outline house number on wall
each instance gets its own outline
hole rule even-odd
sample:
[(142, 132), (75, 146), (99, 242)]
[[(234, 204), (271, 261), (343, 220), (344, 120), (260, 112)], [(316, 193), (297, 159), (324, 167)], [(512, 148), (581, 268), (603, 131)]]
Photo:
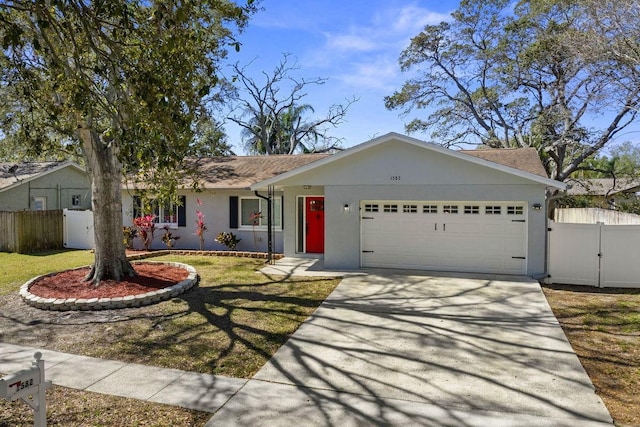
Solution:
[(390, 179), (392, 181), (400, 181), (401, 179), (401, 177), (399, 176), (391, 176)]

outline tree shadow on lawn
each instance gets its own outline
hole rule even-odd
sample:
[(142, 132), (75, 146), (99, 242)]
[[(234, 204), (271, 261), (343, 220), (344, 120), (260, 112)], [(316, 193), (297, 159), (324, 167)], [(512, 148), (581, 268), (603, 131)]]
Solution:
[(252, 283), (235, 284), (227, 283), (211, 286), (201, 284), (174, 299), (147, 307), (89, 312), (83, 311), (58, 312), (38, 310), (25, 304), (15, 295), (0, 298), (0, 339), (7, 342), (91, 356), (213, 374), (247, 378), (256, 372), (319, 305), (335, 286), (335, 281), (312, 278), (288, 281), (284, 278), (271, 278), (261, 275)]

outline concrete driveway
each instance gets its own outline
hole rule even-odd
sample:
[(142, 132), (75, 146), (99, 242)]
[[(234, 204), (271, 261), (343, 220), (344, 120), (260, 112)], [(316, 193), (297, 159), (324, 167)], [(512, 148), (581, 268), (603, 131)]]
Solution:
[(389, 271), (345, 278), (332, 294), (258, 373), (216, 413), (207, 426), (354, 426), (387, 425), (453, 426), (610, 426), (611, 418), (555, 319), (537, 283), (526, 279), (483, 277), (413, 275)]

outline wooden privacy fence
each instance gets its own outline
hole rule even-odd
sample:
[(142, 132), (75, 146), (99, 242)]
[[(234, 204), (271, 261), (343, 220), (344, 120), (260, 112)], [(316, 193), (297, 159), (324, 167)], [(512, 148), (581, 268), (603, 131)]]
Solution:
[(0, 212), (0, 251), (9, 252), (28, 253), (46, 249), (59, 249), (63, 247), (63, 217), (62, 210), (49, 210), (41, 211)]

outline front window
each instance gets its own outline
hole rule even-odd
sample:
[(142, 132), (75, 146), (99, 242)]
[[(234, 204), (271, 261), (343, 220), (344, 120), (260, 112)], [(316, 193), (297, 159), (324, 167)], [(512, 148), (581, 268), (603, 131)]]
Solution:
[(173, 204), (163, 205), (154, 204), (153, 209), (155, 217), (154, 222), (160, 224), (172, 226), (177, 226), (178, 222), (178, 206)]
[[(240, 198), (240, 213), (241, 219), (240, 223), (241, 227), (267, 227), (268, 223), (268, 217), (267, 213), (268, 209), (268, 201), (260, 198), (248, 198)], [(281, 199), (278, 197), (272, 199), (272, 225), (277, 228), (281, 228), (281, 220), (282, 216), (281, 211)]]
[(156, 227), (161, 227), (168, 226), (172, 228), (185, 225), (185, 218), (180, 218), (180, 215), (184, 216), (185, 212), (184, 205), (186, 201), (185, 196), (179, 196), (180, 204), (168, 203), (162, 204), (155, 200), (151, 200), (146, 207), (142, 207), (142, 200), (139, 196), (134, 196), (133, 217), (134, 218), (150, 214), (154, 216), (153, 222), (156, 224)]

